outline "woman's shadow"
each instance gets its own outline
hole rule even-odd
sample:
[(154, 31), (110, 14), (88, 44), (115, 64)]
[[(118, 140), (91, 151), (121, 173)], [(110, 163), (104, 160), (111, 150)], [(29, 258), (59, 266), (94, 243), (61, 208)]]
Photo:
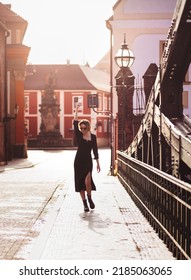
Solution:
[(100, 214), (93, 211), (91, 211), (87, 213), (83, 213), (79, 214), (80, 218), (88, 223), (88, 228), (93, 231), (97, 233), (98, 234), (103, 235), (105, 234), (101, 232), (97, 229), (108, 228), (111, 223), (111, 221), (109, 217), (105, 217), (103, 220), (103, 217), (100, 216)]

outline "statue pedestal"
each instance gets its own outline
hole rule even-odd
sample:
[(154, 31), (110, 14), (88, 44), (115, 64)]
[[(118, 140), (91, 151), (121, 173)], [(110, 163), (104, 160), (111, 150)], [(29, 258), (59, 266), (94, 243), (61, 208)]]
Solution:
[(39, 133), (39, 135), (37, 137), (37, 143), (38, 147), (50, 147), (48, 148), (55, 147), (64, 147), (64, 140), (60, 132), (58, 131), (56, 132), (49, 132)]
[(59, 130), (58, 121), (58, 115), (60, 111), (58, 103), (57, 105), (55, 99), (53, 99), (52, 102), (46, 103), (44, 103), (40, 105), (40, 109), (42, 120), (40, 130), (41, 130), (38, 136), (37, 135), (37, 140), (38, 146), (43, 147), (63, 147), (64, 145), (64, 140)]

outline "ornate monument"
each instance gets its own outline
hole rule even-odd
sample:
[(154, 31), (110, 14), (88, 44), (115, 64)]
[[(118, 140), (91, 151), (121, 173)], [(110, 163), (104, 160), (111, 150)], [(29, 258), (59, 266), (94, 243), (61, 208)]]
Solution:
[(63, 147), (64, 145), (64, 140), (59, 130), (58, 117), (60, 110), (60, 106), (57, 101), (56, 98), (54, 91), (55, 81), (55, 75), (54, 73), (50, 73), (48, 77), (47, 84), (46, 83), (45, 89), (42, 95), (42, 104), (38, 105), (40, 106), (39, 112), (41, 113), (41, 121), (40, 132), (38, 136), (37, 137), (38, 146), (45, 147)]

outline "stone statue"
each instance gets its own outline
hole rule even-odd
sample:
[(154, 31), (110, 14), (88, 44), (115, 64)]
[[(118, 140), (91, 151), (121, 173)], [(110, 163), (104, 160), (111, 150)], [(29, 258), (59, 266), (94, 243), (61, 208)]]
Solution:
[(38, 136), (38, 142), (40, 142), (40, 144), (38, 145), (51, 147), (54, 146), (59, 146), (59, 147), (63, 145), (63, 138), (59, 130), (58, 116), (59, 116), (60, 109), (60, 105), (59, 105), (55, 95), (54, 89), (56, 78), (55, 80), (55, 75), (52, 71), (48, 76), (47, 79), (47, 83), (45, 87), (45, 89), (42, 95), (42, 104), (38, 105), (40, 106), (39, 112), (41, 113), (41, 121), (40, 132)]

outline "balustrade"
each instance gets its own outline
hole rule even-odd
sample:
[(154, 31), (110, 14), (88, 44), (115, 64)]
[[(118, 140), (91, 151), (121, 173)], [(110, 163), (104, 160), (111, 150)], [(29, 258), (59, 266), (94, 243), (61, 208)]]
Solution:
[(120, 181), (136, 204), (137, 205), (169, 249), (177, 259), (191, 259), (191, 185), (161, 171), (153, 167), (135, 159), (129, 156), (124, 152), (118, 152), (118, 176)]

